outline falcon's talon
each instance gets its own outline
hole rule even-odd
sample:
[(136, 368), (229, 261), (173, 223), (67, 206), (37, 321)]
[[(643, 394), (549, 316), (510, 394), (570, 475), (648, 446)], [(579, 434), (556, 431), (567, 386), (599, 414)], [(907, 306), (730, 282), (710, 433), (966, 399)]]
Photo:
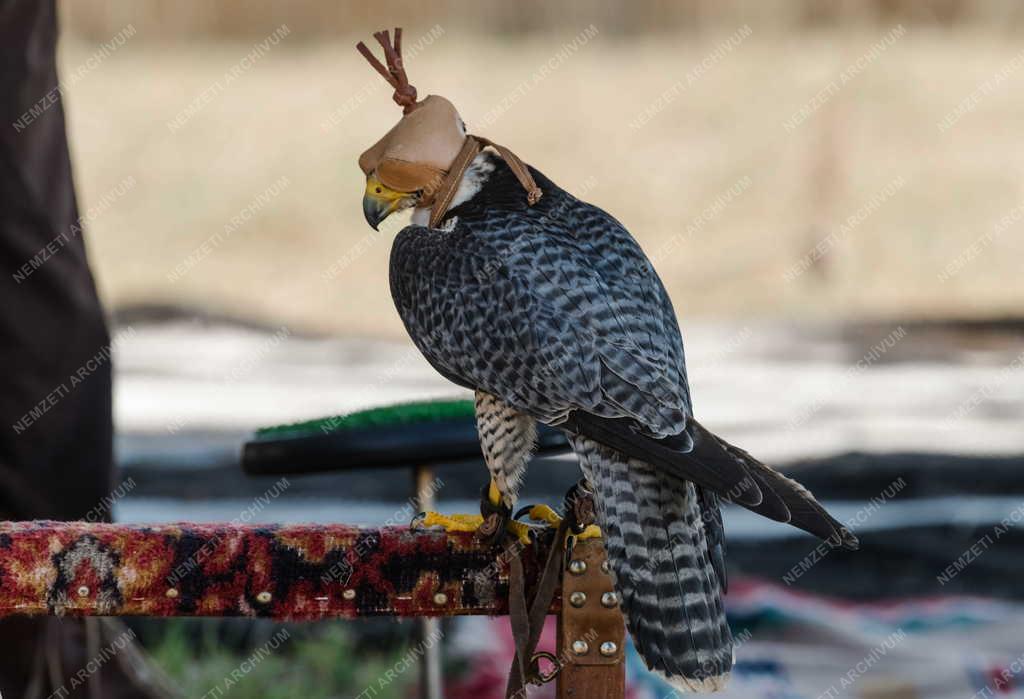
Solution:
[(509, 520), (506, 525), (506, 531), (512, 534), (521, 545), (528, 546), (532, 544), (534, 539), (534, 533), (533, 528), (526, 524), (515, 520)]
[(532, 521), (544, 522), (553, 528), (557, 528), (561, 524), (562, 518), (554, 509), (547, 505), (543, 504), (538, 504), (529, 508), (528, 515)]
[(535, 506), (528, 505), (522, 507), (518, 510), (517, 510), (513, 516), (513, 519), (521, 521), (524, 515), (528, 515), (529, 511)]

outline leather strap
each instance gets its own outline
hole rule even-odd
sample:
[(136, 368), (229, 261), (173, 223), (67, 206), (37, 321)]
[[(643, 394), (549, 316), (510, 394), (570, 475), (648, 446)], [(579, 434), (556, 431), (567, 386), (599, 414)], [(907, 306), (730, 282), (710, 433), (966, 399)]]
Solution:
[[(525, 598), (525, 583), (521, 548), (510, 562), (509, 608), (510, 622), (516, 651), (506, 687), (506, 699), (525, 699), (525, 684), (541, 684), (549, 681), (560, 672), (559, 662), (548, 653), (534, 653), (556, 591), (563, 588), (563, 605), (565, 601), (563, 571), (572, 553), (575, 537), (568, 538), (571, 532), (577, 534), (593, 521), (594, 507), (592, 496), (582, 480), (566, 492), (564, 503), (565, 515), (557, 528), (531, 604), (528, 611)], [(538, 659), (546, 655), (556, 666), (546, 677), (540, 670)]]
[(495, 148), (508, 165), (526, 191), (529, 205), (532, 206), (540, 200), (542, 193), (525, 164), (510, 150), (484, 137), (472, 136), (484, 146), (489, 146)]
[(539, 201), (543, 194), (525, 164), (510, 150), (486, 138), (468, 134), (463, 146), (436, 190), (430, 194), (427, 203), (432, 202), (429, 226), (434, 229), (439, 225), (456, 194), (459, 185), (466, 171), (478, 153), (485, 147), (493, 147), (508, 165), (527, 193), (527, 202), (531, 207)]
[(555, 533), (540, 580), (528, 610), (525, 597), (525, 577), (521, 558), (522, 550), (510, 560), (509, 611), (511, 628), (516, 650), (506, 687), (506, 699), (525, 697), (525, 684), (540, 684), (542, 680), (540, 670), (534, 657), (534, 653), (542, 631), (545, 619), (555, 594), (560, 585), (562, 576), (564, 543), (571, 525), (571, 517), (566, 517), (561, 522)]
[(453, 200), (463, 176), (470, 165), (482, 148), (478, 140), (470, 135), (465, 138), (463, 146), (435, 191), (429, 194), (433, 199), (429, 224), (430, 228), (436, 228)]

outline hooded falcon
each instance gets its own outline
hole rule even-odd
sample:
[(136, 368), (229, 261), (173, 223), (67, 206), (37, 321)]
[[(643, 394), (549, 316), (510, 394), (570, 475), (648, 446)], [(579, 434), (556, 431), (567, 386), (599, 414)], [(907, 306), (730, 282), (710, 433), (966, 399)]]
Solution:
[(678, 688), (710, 692), (723, 687), (733, 662), (733, 646), (721, 599), (727, 588), (720, 500), (728, 501), (817, 535), (834, 546), (855, 549), (858, 539), (822, 508), (809, 491), (708, 430), (694, 418), (679, 326), (670, 298), (652, 264), (628, 230), (608, 212), (576, 198), (502, 147), (468, 133), (453, 104), (434, 94), (418, 102), (401, 62), (401, 31), (396, 29), (393, 45), (387, 31), (375, 35), (385, 50), (386, 67), (361, 42), (358, 49), (395, 89), (394, 99), (406, 112), (396, 126), (359, 158), (366, 180), (364, 215), (372, 228), (397, 211), (413, 208), (412, 223), (397, 233), (390, 256), (390, 286), (395, 305), (412, 340), (433, 367), (452, 382), (475, 392), (478, 433), (491, 480), (486, 501), (510, 513), (535, 443), (537, 421), (563, 430), (579, 460), (586, 488), (592, 494), (617, 593), (636, 647), (648, 666)]

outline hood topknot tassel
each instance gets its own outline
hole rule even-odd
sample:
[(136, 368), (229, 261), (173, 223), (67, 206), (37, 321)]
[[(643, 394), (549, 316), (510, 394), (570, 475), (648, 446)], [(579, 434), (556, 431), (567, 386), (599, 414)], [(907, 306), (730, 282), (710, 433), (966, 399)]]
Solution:
[(387, 30), (376, 32), (374, 36), (384, 49), (385, 59), (387, 63), (387, 68), (375, 57), (370, 49), (361, 41), (355, 46), (371, 65), (395, 90), (393, 98), (398, 105), (403, 107), (404, 114), (408, 114), (418, 106), (416, 88), (409, 83), (404, 67), (401, 51), (402, 29), (399, 27), (394, 30), (395, 36), (393, 45)]

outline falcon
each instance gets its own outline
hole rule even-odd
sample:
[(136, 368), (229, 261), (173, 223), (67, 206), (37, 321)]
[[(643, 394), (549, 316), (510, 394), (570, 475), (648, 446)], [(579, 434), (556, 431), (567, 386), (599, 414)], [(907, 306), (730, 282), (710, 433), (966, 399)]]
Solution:
[(391, 214), (412, 208), (412, 223), (396, 234), (390, 257), (390, 289), (399, 315), (417, 348), (441, 375), (475, 393), (477, 428), (491, 482), (483, 505), (511, 513), (536, 440), (537, 422), (563, 430), (578, 458), (586, 490), (592, 494), (616, 589), (636, 648), (649, 667), (675, 687), (697, 692), (722, 689), (733, 663), (733, 643), (721, 600), (727, 588), (722, 500), (815, 534), (836, 547), (856, 549), (857, 538), (824, 510), (808, 490), (710, 431), (694, 418), (679, 325), (669, 295), (647, 256), (627, 229), (609, 213), (575, 197), (509, 151), (467, 131), (453, 104), (434, 94), (419, 102), (401, 61), (401, 29), (396, 29), (393, 44), (388, 32), (377, 32), (388, 65), (382, 65), (362, 42), (357, 48), (393, 87), (404, 118), (359, 159), (367, 180), (362, 209), (374, 230)]

